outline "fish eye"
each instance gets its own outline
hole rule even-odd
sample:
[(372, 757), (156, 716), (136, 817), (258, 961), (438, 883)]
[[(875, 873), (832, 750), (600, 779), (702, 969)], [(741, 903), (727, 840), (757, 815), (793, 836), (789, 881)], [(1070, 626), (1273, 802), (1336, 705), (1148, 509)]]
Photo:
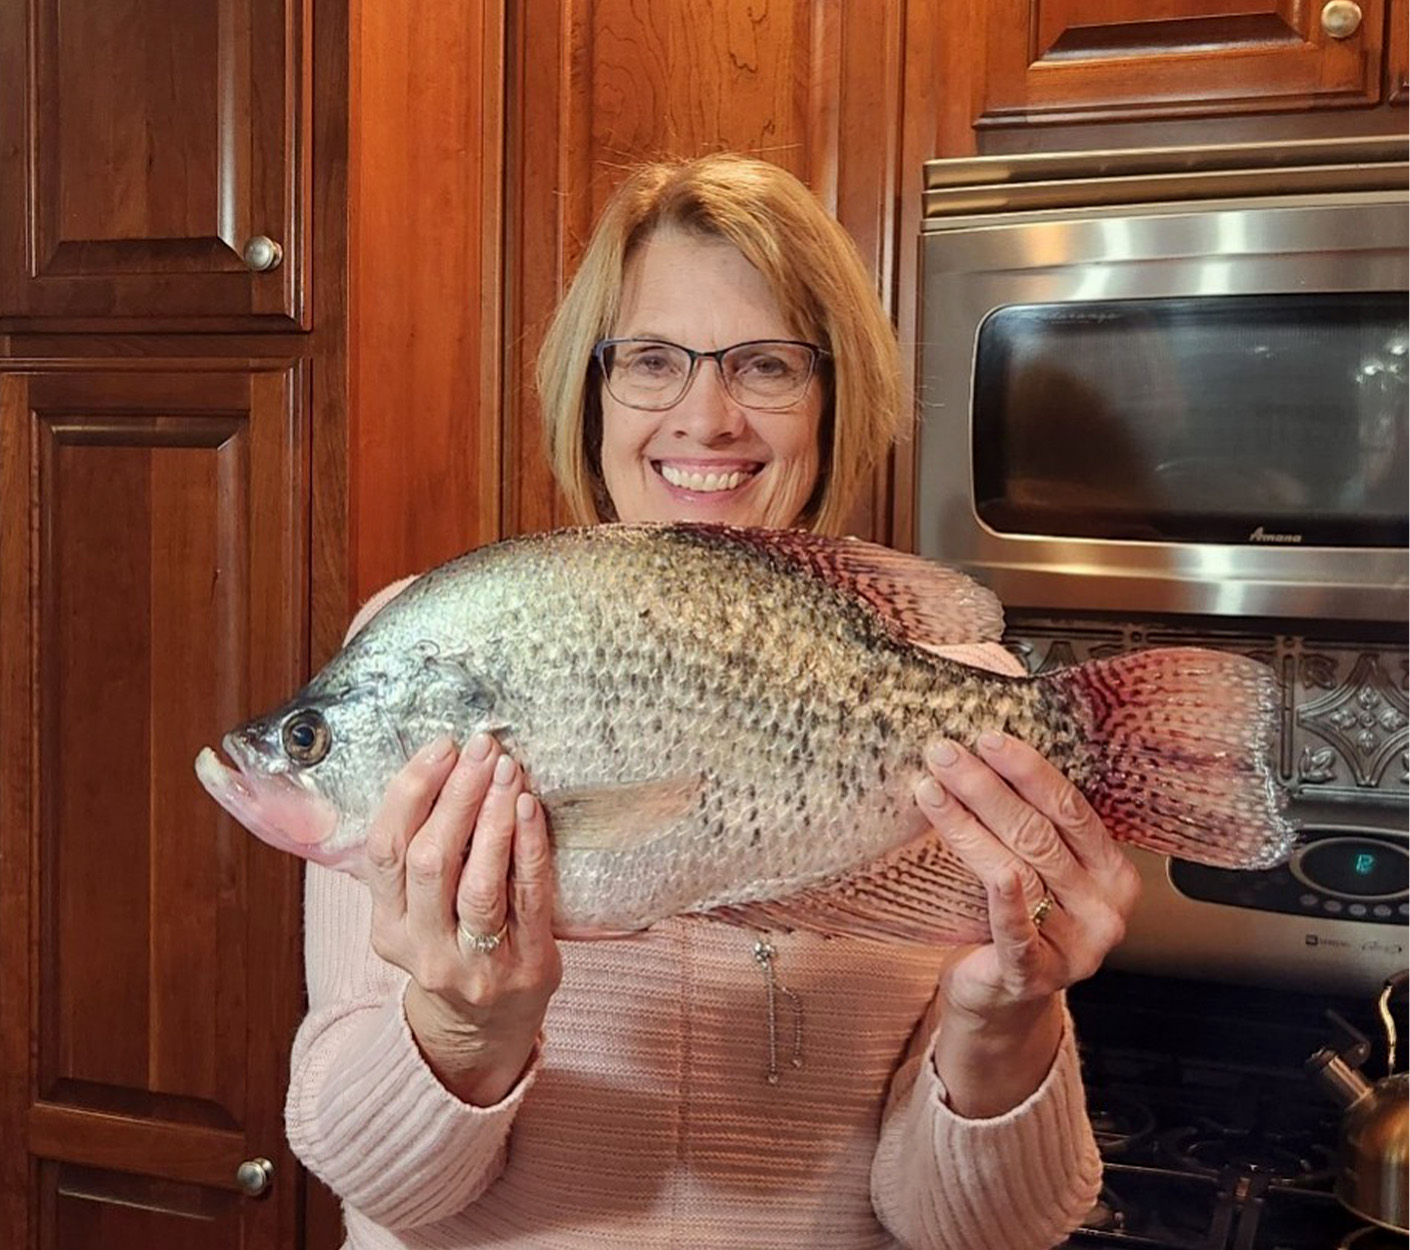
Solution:
[(294, 713), (282, 726), (282, 742), (285, 753), (296, 762), (305, 765), (315, 765), (325, 758), (331, 745), (331, 731), (321, 714), (313, 710), (305, 710)]

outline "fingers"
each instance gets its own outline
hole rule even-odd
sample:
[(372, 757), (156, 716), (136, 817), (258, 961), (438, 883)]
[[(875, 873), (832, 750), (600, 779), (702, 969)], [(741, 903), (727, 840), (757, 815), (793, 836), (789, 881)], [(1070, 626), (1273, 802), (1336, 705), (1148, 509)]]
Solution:
[(1003, 872), (1017, 872), (1030, 906), (1034, 905), (1050, 885), (1055, 889), (1074, 880), (1080, 871), (1069, 848), (1043, 813), (1014, 791), (1002, 776), (974, 756), (944, 741), (932, 744), (926, 755), (930, 773), (916, 793), (923, 811), (948, 844), (982, 880), (990, 881)]
[(1064, 844), (1078, 862), (1089, 868), (1103, 867), (1112, 853), (1119, 854), (1103, 823), (1081, 792), (1049, 761), (1027, 744), (998, 733), (985, 733), (977, 744), (979, 758), (1005, 780), (1021, 806), (1026, 804), (1039, 813), (1061, 837)]
[(412, 839), (406, 851), (406, 919), (408, 930), (420, 942), (428, 942), (454, 933), (456, 892), (467, 848), (491, 784), (498, 752), (489, 734), (476, 733), (469, 739), (444, 783), (426, 820)]
[(516, 822), (513, 843), (510, 907), (521, 955), (526, 959), (540, 959), (547, 955), (552, 943), (552, 918), (555, 888), (548, 830), (542, 807), (533, 794), (521, 791), (516, 800)]
[[(1045, 946), (1062, 952), (1068, 979), (1090, 975), (1107, 951), (1121, 940), (1125, 920), (1139, 893), (1139, 876), (1108, 834), (1099, 816), (1060, 772), (1028, 745), (999, 734), (984, 734), (972, 755), (947, 742), (933, 742), (925, 757), (931, 773), (916, 790), (918, 803), (936, 831), (987, 887), (993, 941), (1004, 965), (1022, 973)], [(1041, 923), (1035, 922), (1034, 910), (1046, 892), (1055, 900), (1042, 909)], [(1018, 886), (1011, 897), (1008, 882)]]
[(405, 857), (408, 844), (427, 819), (437, 796), (457, 756), (453, 739), (443, 734), (418, 752), (393, 779), (370, 826), (364, 849), (365, 861), (364, 876), (373, 896), (374, 904), (388, 920), (400, 920), (405, 914)]
[[(1044, 927), (1045, 937), (1060, 932), (1073, 912), (1081, 912), (1083, 933), (1090, 949), (1108, 950), (1122, 939), (1125, 919), (1139, 895), (1139, 875), (1085, 797), (1048, 761), (1030, 746), (1003, 735), (982, 735), (978, 747), (980, 759), (1006, 782), (1021, 808), (1026, 808), (1030, 816), (1019, 818), (1019, 832), (1010, 836), (1001, 825), (993, 825), (1020, 856), (1026, 856), (1062, 905), (1049, 915)], [(1032, 838), (1049, 848), (1049, 854), (1029, 853), (1028, 843)]]
[(507, 883), (516, 825), (516, 803), (524, 784), (516, 762), (509, 755), (497, 753), (489, 784), (475, 818), (468, 857), (460, 874), (454, 900), (454, 920), (471, 932), (487, 935), (498, 933), (508, 919)]
[(1041, 946), (1039, 930), (1032, 917), (1032, 907), (1026, 894), (1021, 873), (1012, 869), (1004, 869), (985, 884), (994, 942), (1000, 956), (1007, 965), (1024, 969), (1033, 963)]

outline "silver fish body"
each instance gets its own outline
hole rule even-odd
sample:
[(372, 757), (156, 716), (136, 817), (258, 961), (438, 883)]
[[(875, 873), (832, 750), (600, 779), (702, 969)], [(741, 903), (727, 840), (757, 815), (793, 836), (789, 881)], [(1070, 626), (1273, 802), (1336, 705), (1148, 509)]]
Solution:
[[(983, 896), (977, 882), (931, 838), (913, 799), (926, 742), (939, 735), (969, 744), (991, 727), (1033, 744), (1088, 794), (1117, 837), (1208, 863), (1260, 867), (1286, 856), (1292, 839), (1265, 763), (1273, 696), (1268, 670), (1237, 657), (1192, 650), (1158, 651), (1039, 678), (1005, 677), (938, 657), (926, 646), (998, 636), (1002, 614), (991, 596), (957, 573), (861, 542), (721, 527), (610, 525), (504, 541), (434, 569), (398, 594), (289, 704), (226, 738), (239, 778), (205, 755), (197, 769), (213, 794), (268, 841), (349, 868), (388, 782), (414, 751), (438, 735), (491, 731), (519, 761), (545, 806), (555, 842), (558, 932), (579, 935), (635, 930), (667, 915), (710, 911), (750, 920), (752, 908), (805, 926), (853, 932), (846, 916), (885, 884), (931, 896), (880, 936), (958, 941), (982, 932)], [(318, 762), (301, 765), (289, 725), (319, 725)], [(230, 786), (275, 796), (256, 818), (230, 799)], [(291, 836), (287, 815), (303, 802), (323, 815)], [(1230, 784), (1210, 787), (1211, 768)]]

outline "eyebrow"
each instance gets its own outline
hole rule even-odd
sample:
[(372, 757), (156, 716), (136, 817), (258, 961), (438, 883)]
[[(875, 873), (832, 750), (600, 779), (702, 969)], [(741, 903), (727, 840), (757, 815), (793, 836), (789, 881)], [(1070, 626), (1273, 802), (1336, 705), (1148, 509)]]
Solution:
[[(614, 338), (642, 339), (667, 343), (683, 347), (687, 345), (667, 334), (648, 329), (626, 333), (615, 334), (608, 336)], [(764, 335), (756, 335), (724, 345), (725, 349), (747, 343), (762, 342), (781, 342), (800, 341), (797, 337), (788, 333), (776, 333)]]

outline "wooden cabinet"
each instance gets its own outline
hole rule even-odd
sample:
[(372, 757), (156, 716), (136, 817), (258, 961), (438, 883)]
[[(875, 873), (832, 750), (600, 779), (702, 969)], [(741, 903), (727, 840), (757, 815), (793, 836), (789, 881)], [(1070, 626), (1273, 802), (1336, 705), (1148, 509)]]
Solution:
[(194, 4), (184, 0), (9, 0), (0, 7), (0, 330), (58, 322), (95, 328), (294, 328), (306, 324), (308, 109), (306, 38), (312, 0), (233, 0), (220, 4)]
[[(177, 366), (9, 365), (0, 376), (0, 969), (0, 1177), (0, 1224), (7, 1244), (50, 1250), (141, 1250), (147, 1246), (284, 1250), (294, 1241), (298, 1187), (280, 1116), (289, 1042), (301, 1010), (297, 862), (255, 842), (205, 795), (191, 770), (195, 754), (256, 707), (273, 705), (299, 684), (306, 660), (306, 380), (298, 363), (186, 361)], [(236, 1185), (239, 1164), (260, 1157), (272, 1162), (276, 1178), (265, 1197), (245, 1197)]]
[(1381, 98), (1385, 23), (1383, 0), (1261, 0), (1232, 4), (1222, 0), (1151, 3), (1147, 0), (998, 0), (983, 7), (983, 73), (977, 96), (976, 126), (983, 127), (1029, 123), (1224, 115), (1233, 113), (1342, 108), (1371, 105)]
[(1389, 0), (1388, 36), (1386, 44), (1384, 97), (1388, 103), (1404, 106), (1410, 99), (1410, 0)]
[[(305, 1179), (285, 1145), (282, 1115), (290, 1041), (302, 1011), (299, 863), (257, 843), (207, 797), (192, 771), (195, 752), (250, 715), (287, 697), (347, 623), (342, 293), (347, 107), (346, 3), (305, 0), (14, 0), (0, 5), (0, 1242), (29, 1250), (288, 1249), (302, 1243)], [(274, 1167), (262, 1196), (241, 1192), (236, 1169), (261, 1158)], [(328, 331), (315, 346), (310, 311), (316, 258)], [(246, 244), (263, 236), (279, 262), (262, 269)], [(315, 498), (313, 464), (330, 486)]]

